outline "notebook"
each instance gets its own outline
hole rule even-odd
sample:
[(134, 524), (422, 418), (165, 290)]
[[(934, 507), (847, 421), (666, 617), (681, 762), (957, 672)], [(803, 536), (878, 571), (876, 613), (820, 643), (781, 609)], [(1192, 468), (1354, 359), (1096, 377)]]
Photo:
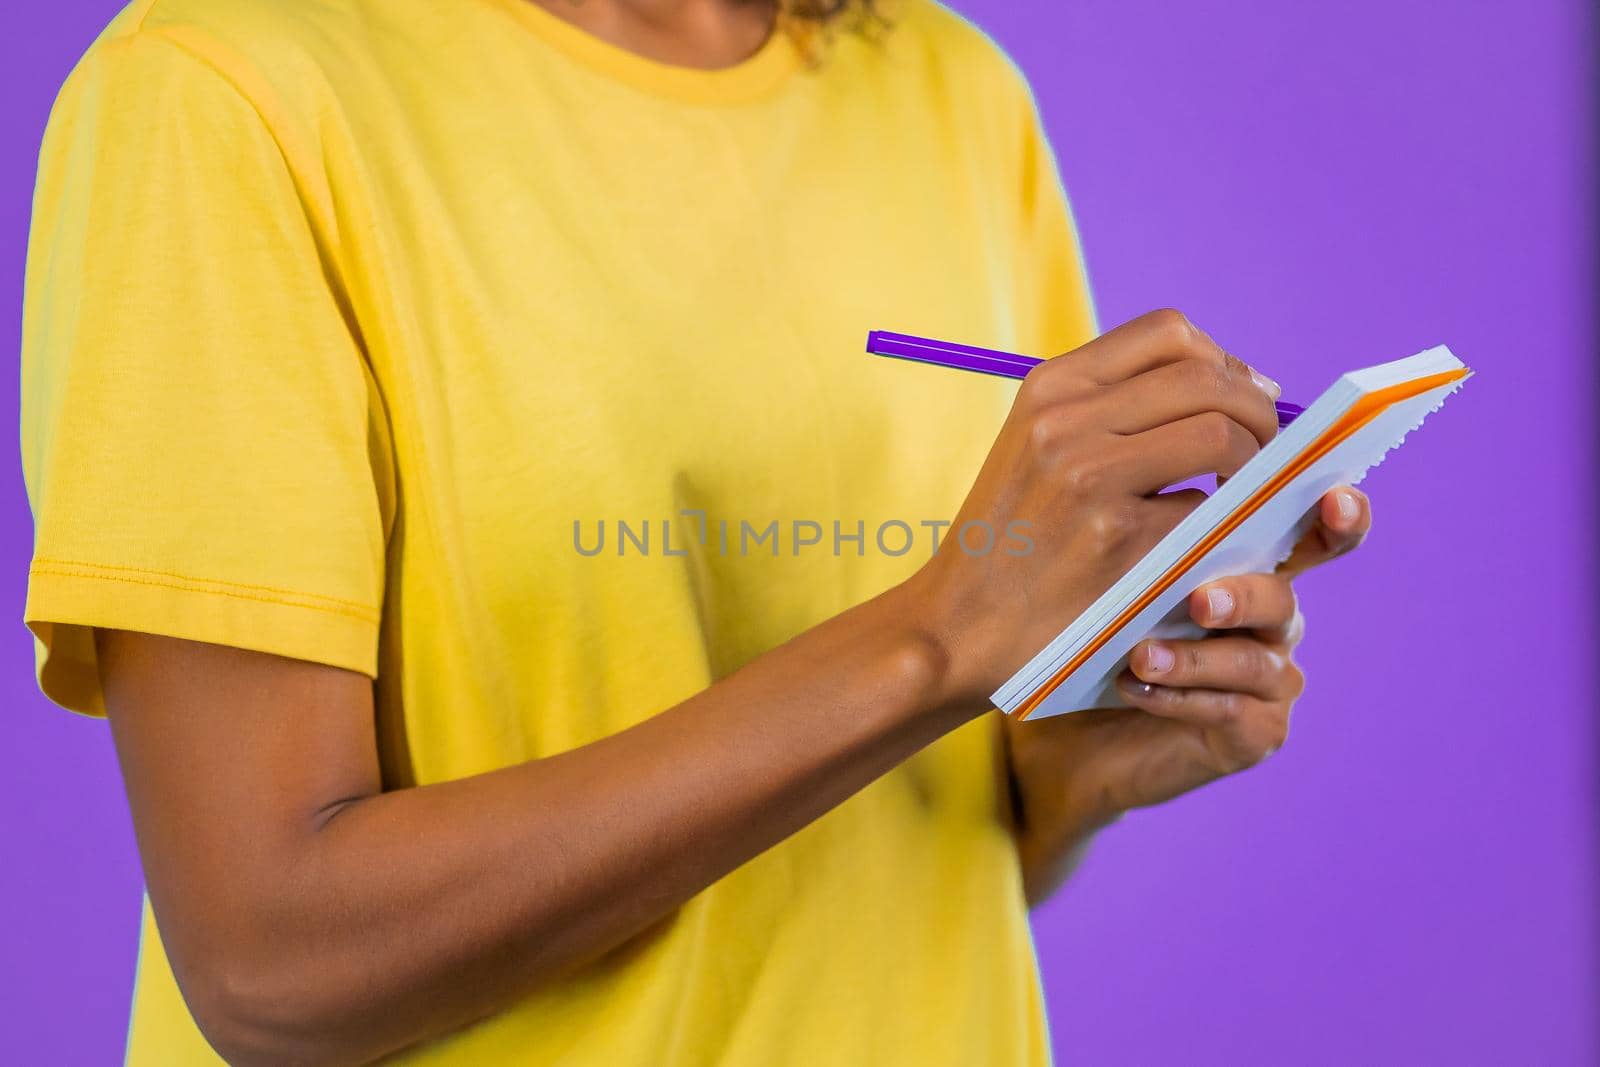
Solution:
[(1471, 373), (1445, 346), (1437, 346), (1411, 357), (1345, 374), (1171, 532), (992, 696), (993, 703), (1018, 719), (1041, 718), (1094, 707), (1122, 704), (1113, 684), (1134, 645), (1148, 637), (1191, 638), (1205, 632), (1188, 618), (1187, 597), (1196, 587), (1219, 578), (1271, 570), (1285, 559), (1311, 524), (1318, 499), (1334, 486), (1358, 483), (1454, 392)]

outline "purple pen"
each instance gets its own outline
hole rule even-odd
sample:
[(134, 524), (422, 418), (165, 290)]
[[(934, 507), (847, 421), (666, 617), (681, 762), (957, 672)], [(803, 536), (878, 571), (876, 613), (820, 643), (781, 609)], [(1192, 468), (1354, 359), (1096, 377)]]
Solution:
[[(1019, 354), (880, 330), (869, 331), (866, 349), (868, 353), (1020, 380), (1043, 360)], [(1286, 427), (1305, 410), (1303, 406), (1279, 400), (1275, 404), (1279, 428)]]

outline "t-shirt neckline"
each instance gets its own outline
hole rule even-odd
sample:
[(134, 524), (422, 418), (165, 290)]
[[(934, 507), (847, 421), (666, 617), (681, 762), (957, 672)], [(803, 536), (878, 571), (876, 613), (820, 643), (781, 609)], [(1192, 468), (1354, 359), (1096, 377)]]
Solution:
[(548, 11), (532, 0), (495, 0), (510, 9), (529, 30), (554, 49), (612, 79), (651, 94), (700, 105), (735, 105), (761, 98), (776, 89), (783, 80), (801, 66), (800, 52), (788, 33), (776, 26), (756, 52), (733, 66), (715, 69), (686, 67), (651, 59), (602, 39)]

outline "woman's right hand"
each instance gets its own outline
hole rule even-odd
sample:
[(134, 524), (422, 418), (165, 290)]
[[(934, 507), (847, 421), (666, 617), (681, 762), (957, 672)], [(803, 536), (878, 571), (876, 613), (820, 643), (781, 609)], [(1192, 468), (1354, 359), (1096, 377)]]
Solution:
[(1179, 312), (1161, 309), (1139, 317), (1062, 356), (1047, 360), (1029, 374), (969, 494), (934, 556), (906, 585), (919, 609), (920, 623), (942, 650), (945, 695), (953, 702), (981, 703), (1205, 498), (1198, 490), (1161, 494), (1170, 485), (1205, 474), (1232, 475), (1275, 434), (1277, 385), (1228, 354)]

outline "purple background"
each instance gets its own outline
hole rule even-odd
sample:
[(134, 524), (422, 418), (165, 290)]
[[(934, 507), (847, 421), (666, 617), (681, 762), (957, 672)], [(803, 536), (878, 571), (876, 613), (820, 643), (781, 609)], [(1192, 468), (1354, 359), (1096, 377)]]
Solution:
[[(1104, 1064), (1586, 1064), (1596, 1061), (1596, 920), (1592, 595), (1593, 279), (1590, 251), (1590, 30), (1583, 0), (1345, 0), (1341, 3), (967, 0), (958, 4), (1006, 45), (1033, 81), (1075, 203), (1104, 323), (1162, 304), (1181, 306), (1228, 347), (1278, 376), (1290, 398), (1309, 399), (1342, 369), (1447, 342), (1480, 376), (1370, 482), (1380, 529), (1362, 554), (1303, 583), (1311, 634), (1302, 656), (1311, 680), (1289, 748), (1261, 769), (1125, 823), (1105, 837), (1076, 881), (1036, 922), (1058, 1058)], [(104, 725), (54, 711), (33, 688), (28, 635), (17, 623), (0, 649), (0, 750), (11, 754), (0, 784), (0, 1028), (12, 1063), (110, 1063), (120, 1057), (133, 964), (140, 875)], [(17, 5), (5, 48), (0, 233), (4, 328), (14, 338), (35, 150), (52, 95), (77, 55), (119, 5), (110, 0)], [(15, 460), (0, 486), (0, 599), (20, 615), (31, 529)], [(7, 419), (15, 414), (15, 373), (4, 377)]]

